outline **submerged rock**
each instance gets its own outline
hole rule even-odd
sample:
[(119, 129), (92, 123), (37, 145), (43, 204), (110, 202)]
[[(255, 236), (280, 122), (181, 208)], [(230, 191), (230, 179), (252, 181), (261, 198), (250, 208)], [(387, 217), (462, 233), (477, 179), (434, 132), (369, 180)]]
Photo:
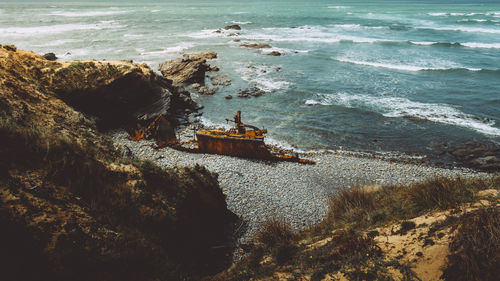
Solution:
[(202, 86), (198, 88), (198, 93), (202, 95), (212, 95), (216, 93), (219, 89), (220, 88), (209, 88), (205, 86)]
[(500, 171), (500, 147), (496, 145), (490, 144), (481, 143), (472, 141), (462, 143), (459, 147), (457, 147), (449, 150), (449, 153), (458, 160), (467, 166), (478, 169), (489, 171)]
[(231, 80), (227, 74), (217, 74), (210, 77), (211, 84), (215, 86), (226, 86), (230, 85), (232, 81)]
[(229, 25), (224, 27), (225, 30), (241, 30), (241, 26), (240, 26), (236, 24), (232, 25)]
[(271, 48), (273, 47), (268, 44), (258, 43), (244, 43), (239, 45), (242, 47), (253, 48)]
[(273, 51), (269, 53), (266, 55), (273, 56), (279, 56), (283, 55), (279, 52), (277, 51)]
[(264, 93), (265, 95), (265, 91), (257, 87), (254, 87), (250, 88), (246, 88), (242, 90), (239, 91), (238, 96), (238, 97), (243, 98), (247, 98), (252, 96), (254, 97), (258, 97), (263, 95)]
[(162, 74), (165, 77), (172, 80), (174, 84), (190, 84), (195, 83), (204, 84), (205, 74), (207, 71), (211, 71), (212, 69), (210, 65), (206, 63), (206, 60), (216, 58), (217, 54), (214, 52), (205, 52), (201, 53), (191, 54), (186, 54), (181, 58), (174, 59), (160, 64), (158, 69)]

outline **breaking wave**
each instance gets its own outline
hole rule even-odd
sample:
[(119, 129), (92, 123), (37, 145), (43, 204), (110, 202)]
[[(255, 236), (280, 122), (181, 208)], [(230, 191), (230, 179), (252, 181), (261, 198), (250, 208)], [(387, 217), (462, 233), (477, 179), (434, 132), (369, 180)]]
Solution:
[(248, 82), (251, 86), (255, 86), (264, 91), (269, 92), (273, 92), (281, 89), (285, 89), (289, 87), (291, 83), (287, 81), (277, 79), (276, 76), (277, 71), (275, 67), (264, 65), (245, 64), (236, 70), (240, 75), (242, 79)]
[(161, 49), (162, 50), (146, 51), (140, 49), (138, 50), (141, 56), (153, 56), (165, 54), (180, 53), (185, 50), (193, 47), (197, 45), (196, 44), (189, 42), (182, 42), (184, 43), (180, 43), (175, 46)]
[(349, 6), (328, 6), (328, 9), (348, 9), (352, 7)]
[(380, 113), (384, 116), (389, 118), (402, 117), (409, 117), (417, 119), (426, 120), (437, 123), (447, 124), (471, 129), (486, 135), (496, 136), (500, 136), (500, 128), (494, 127), (495, 123), (493, 120), (479, 117), (465, 113), (449, 105), (441, 104), (424, 103), (412, 101), (406, 98), (383, 96), (372, 96), (357, 94), (337, 93), (339, 94), (318, 94), (315, 99), (306, 100), (304, 103), (308, 105), (336, 105), (351, 108), (363, 108), (373, 110)]
[(455, 31), (473, 33), (485, 33), (496, 34), (500, 34), (500, 29), (485, 28), (477, 27), (473, 27), (453, 26), (433, 27), (429, 26), (425, 26), (423, 27), (419, 27), (419, 29), (435, 30), (440, 31)]
[(116, 24), (112, 21), (107, 21), (96, 24), (65, 24), (45, 26), (21, 27), (12, 27), (0, 28), (0, 33), (4, 35), (17, 36), (37, 36), (49, 34), (55, 34), (76, 31), (92, 30), (115, 29), (124, 27), (124, 26)]
[(404, 65), (387, 63), (377, 62), (361, 61), (344, 58), (331, 58), (337, 61), (354, 64), (375, 67), (385, 68), (404, 71), (429, 71), (436, 70), (440, 71), (447, 70), (463, 70), (476, 71), (480, 71), (483, 69), (473, 68), (469, 68), (458, 66), (442, 66), (438, 67), (432, 66), (422, 66)]
[(466, 42), (460, 43), (456, 42), (452, 43), (448, 42), (431, 42), (421, 41), (423, 42), (415, 41), (409, 41), (410, 44), (417, 45), (431, 46), (433, 45), (437, 46), (456, 47), (478, 48), (484, 48), (488, 49), (495, 48), (500, 48), (500, 43), (488, 43), (470, 42)]
[(98, 17), (123, 14), (129, 13), (126, 11), (94, 11), (80, 12), (74, 11), (76, 12), (66, 11), (55, 11), (50, 13), (50, 15), (60, 16), (67, 17)]

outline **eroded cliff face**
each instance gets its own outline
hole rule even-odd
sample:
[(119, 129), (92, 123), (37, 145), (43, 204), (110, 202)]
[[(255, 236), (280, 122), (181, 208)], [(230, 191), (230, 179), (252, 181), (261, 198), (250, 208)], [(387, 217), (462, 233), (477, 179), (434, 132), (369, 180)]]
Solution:
[[(182, 89), (171, 87), (171, 82), (156, 75), (147, 66), (123, 62), (63, 62), (49, 61), (37, 54), (18, 50), (13, 46), (2, 46), (0, 50), (0, 169), (0, 275), (2, 280), (167, 280), (199, 277), (222, 269), (232, 251), (230, 247), (214, 247), (228, 244), (228, 232), (236, 218), (226, 207), (225, 199), (217, 183), (217, 176), (202, 167), (182, 168), (163, 170), (148, 162), (121, 158), (109, 140), (97, 130), (124, 126), (139, 119), (150, 119), (160, 113), (171, 116), (195, 105)], [(91, 120), (90, 116), (95, 117), (97, 125)]]

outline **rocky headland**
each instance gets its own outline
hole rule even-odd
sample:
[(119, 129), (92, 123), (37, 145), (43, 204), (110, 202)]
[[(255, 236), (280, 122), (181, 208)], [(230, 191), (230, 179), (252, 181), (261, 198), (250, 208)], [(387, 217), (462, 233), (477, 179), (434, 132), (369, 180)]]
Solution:
[(226, 207), (225, 197), (218, 184), (217, 175), (200, 166), (161, 168), (149, 161), (125, 157), (102, 132), (114, 128), (126, 129), (141, 120), (148, 121), (159, 113), (173, 119), (196, 109), (196, 105), (184, 89), (173, 86), (171, 81), (156, 74), (147, 66), (125, 61), (86, 61), (64, 62), (49, 60), (40, 55), (19, 50), (14, 46), (0, 46), (0, 184), (0, 249), (0, 261), (3, 280), (167, 280), (194, 279), (220, 271), (231, 258), (231, 228), (238, 218)]

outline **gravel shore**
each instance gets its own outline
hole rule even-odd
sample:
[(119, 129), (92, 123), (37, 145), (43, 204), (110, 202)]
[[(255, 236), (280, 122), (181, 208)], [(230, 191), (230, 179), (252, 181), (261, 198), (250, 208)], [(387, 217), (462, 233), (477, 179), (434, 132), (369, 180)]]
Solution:
[(328, 196), (340, 189), (357, 185), (385, 185), (414, 183), (439, 176), (448, 177), (458, 177), (479, 176), (484, 174), (461, 168), (447, 169), (411, 164), (385, 161), (385, 160), (345, 155), (341, 153), (320, 153), (308, 155), (307, 158), (315, 161), (316, 165), (307, 165), (290, 162), (271, 162), (218, 155), (181, 152), (170, 148), (154, 149), (153, 141), (145, 141), (137, 142), (128, 140), (125, 132), (121, 131), (110, 134), (115, 144), (130, 152), (138, 158), (151, 160), (163, 167), (203, 165), (210, 170), (219, 174), (219, 183), (227, 197), (228, 207), (247, 223), (247, 230), (239, 241), (246, 242), (253, 236), (259, 224), (273, 217), (283, 219), (291, 223), (293, 229), (300, 230), (320, 222), (325, 216), (328, 206)]

